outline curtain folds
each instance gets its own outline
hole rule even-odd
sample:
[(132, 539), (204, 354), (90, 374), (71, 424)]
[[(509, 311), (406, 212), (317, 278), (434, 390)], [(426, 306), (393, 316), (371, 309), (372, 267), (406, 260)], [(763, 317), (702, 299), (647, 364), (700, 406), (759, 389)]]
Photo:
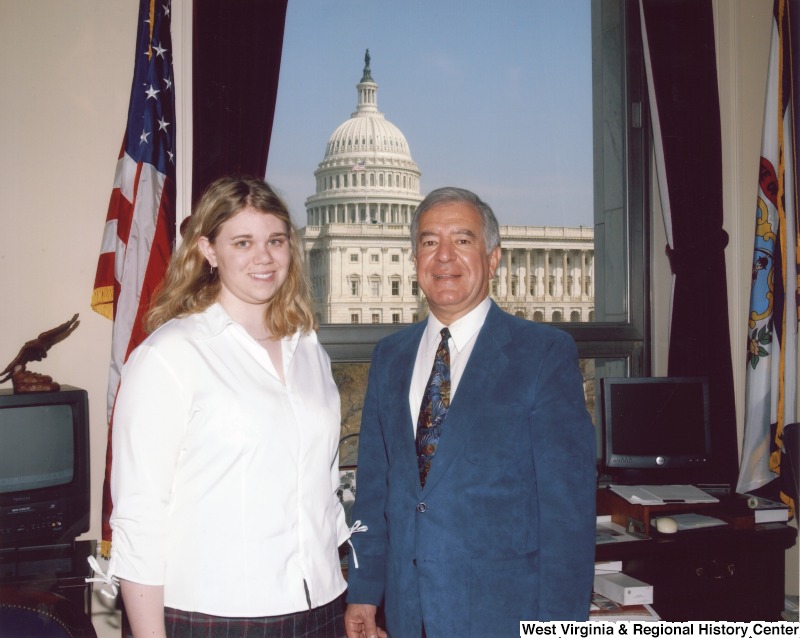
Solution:
[(657, 172), (668, 242), (667, 251), (673, 275), (673, 291), (670, 326), (668, 375), (673, 376), (709, 376), (712, 444), (715, 467), (708, 480), (735, 485), (738, 471), (738, 457), (724, 249), (727, 244), (727, 235), (723, 229), (721, 135), (712, 0), (640, 0), (642, 27), (653, 128)]
[(193, 152), (192, 203), (196, 202), (206, 186), (216, 178), (229, 174), (265, 175), (277, 93), (285, 22), (288, 0), (193, 0)]

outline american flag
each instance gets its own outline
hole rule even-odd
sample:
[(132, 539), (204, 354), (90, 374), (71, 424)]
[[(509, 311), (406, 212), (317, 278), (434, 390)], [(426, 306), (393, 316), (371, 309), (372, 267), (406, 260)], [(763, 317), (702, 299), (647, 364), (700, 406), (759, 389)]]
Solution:
[(170, 25), (171, 0), (140, 0), (135, 63), (126, 130), (117, 164), (114, 182), (107, 214), (91, 303), (93, 309), (113, 321), (111, 357), (107, 395), (108, 441), (103, 499), (102, 528), (104, 554), (110, 548), (111, 532), (108, 523), (111, 511), (110, 486), (112, 412), (122, 367), (129, 354), (146, 337), (141, 322), (155, 290), (162, 280), (171, 254), (175, 235), (175, 98)]
[(365, 169), (365, 160), (361, 160), (357, 162), (352, 166), (352, 171), (356, 172), (359, 171), (364, 171)]

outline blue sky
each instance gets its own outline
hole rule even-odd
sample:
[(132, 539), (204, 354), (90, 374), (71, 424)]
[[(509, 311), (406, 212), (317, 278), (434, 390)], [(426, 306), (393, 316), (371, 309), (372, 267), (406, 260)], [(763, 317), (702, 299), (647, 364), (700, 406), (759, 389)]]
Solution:
[(305, 225), (305, 199), (315, 191), (314, 171), (322, 159), (329, 136), (357, 108), (356, 86), (362, 75), (365, 48), (370, 50), (372, 76), (378, 85), (378, 109), (405, 134), (413, 158), (422, 172), (421, 194), (447, 184), (472, 189), (492, 206), (501, 224), (591, 226), (592, 217), (591, 27), (590, 0), (422, 0), (289, 0), (277, 106), (266, 178), (283, 194), (298, 225)]

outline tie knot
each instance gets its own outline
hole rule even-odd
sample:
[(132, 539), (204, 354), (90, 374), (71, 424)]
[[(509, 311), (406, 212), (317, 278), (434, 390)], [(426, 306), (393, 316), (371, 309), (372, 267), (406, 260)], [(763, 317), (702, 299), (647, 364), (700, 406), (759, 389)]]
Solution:
[(441, 337), (443, 342), (447, 342), (449, 340), (450, 336), (450, 332), (448, 327), (444, 327), (440, 332)]

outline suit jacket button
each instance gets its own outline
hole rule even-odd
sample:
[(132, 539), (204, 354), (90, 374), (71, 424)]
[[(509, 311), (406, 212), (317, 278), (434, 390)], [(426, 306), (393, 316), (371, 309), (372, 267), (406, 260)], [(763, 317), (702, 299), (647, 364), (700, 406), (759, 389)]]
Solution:
[(427, 510), (427, 507), (426, 503), (422, 502), (417, 505), (416, 508), (418, 512), (423, 513)]

